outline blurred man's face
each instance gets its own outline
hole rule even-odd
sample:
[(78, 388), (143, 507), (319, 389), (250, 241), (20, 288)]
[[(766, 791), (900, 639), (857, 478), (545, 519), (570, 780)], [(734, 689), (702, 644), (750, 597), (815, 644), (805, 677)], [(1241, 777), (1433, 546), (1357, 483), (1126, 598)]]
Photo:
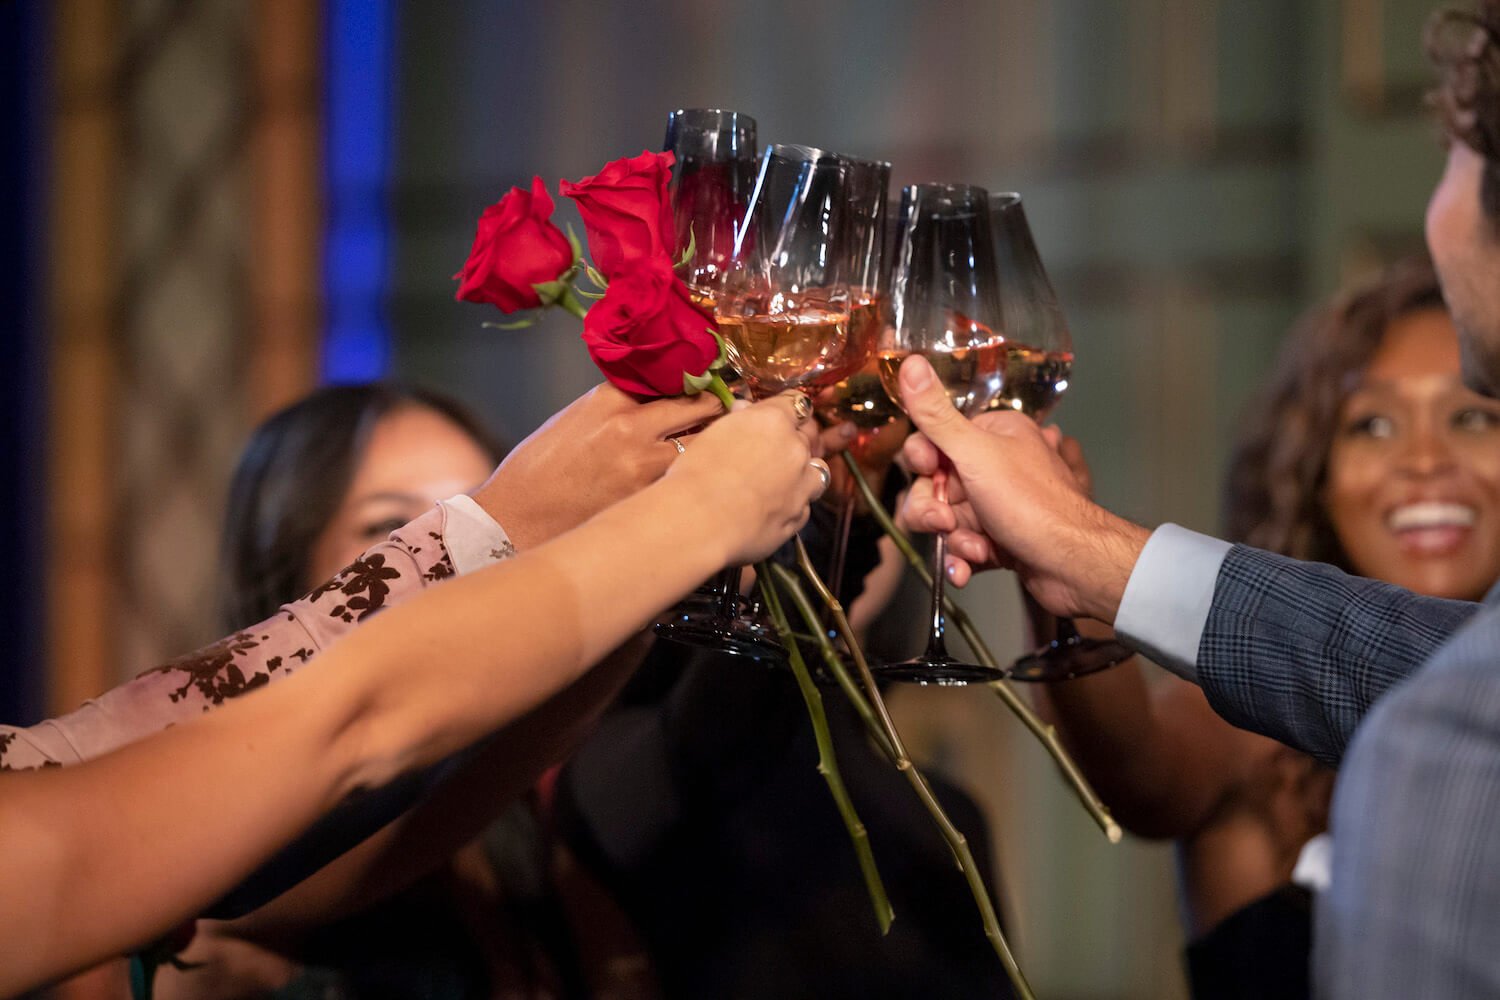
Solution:
[(1500, 397), (1500, 227), (1484, 216), (1479, 197), (1484, 158), (1462, 142), (1452, 141), (1449, 146), (1446, 169), (1429, 202), (1426, 218), (1426, 238), (1450, 309), (1459, 332), (1463, 378), (1468, 387), (1491, 397)]

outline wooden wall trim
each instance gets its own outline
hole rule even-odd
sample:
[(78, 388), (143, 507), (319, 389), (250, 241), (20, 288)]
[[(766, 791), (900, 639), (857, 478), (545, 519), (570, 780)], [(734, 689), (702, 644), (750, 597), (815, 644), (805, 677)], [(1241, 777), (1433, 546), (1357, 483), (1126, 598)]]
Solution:
[(306, 393), (316, 381), (322, 317), (321, 264), (323, 220), (322, 177), (322, 40), (321, 5), (279, 0), (262, 0), (255, 7), (255, 105), (249, 146), (251, 154), (252, 242), (250, 260), (251, 314), (247, 403), (251, 420), (255, 422)]
[(120, 156), (119, 108), (114, 91), (119, 55), (118, 7), (109, 0), (58, 0), (53, 9), (55, 111), (51, 133), (50, 262), (48, 281), (49, 326), (48, 525), (47, 704), (52, 713), (68, 710), (108, 687), (114, 676), (106, 638), (115, 610), (115, 451), (112, 429), (117, 383), (114, 347), (119, 326), (118, 167)]

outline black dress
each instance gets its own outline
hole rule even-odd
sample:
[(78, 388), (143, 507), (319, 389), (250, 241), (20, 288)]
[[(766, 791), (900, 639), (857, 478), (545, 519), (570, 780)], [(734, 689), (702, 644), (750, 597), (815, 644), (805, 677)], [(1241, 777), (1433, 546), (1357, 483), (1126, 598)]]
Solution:
[(1185, 949), (1191, 990), (1194, 1000), (1306, 1000), (1310, 995), (1310, 964), (1312, 925), (1312, 892), (1290, 883), (1235, 912)]

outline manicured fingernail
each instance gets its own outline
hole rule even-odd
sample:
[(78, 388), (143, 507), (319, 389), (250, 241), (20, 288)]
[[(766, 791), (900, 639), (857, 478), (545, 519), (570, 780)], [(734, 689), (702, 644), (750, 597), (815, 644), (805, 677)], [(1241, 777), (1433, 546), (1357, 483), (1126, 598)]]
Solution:
[(956, 577), (957, 568), (955, 564), (947, 563), (945, 566), (945, 574), (951, 579)]
[(931, 384), (933, 377), (933, 370), (925, 358), (915, 354), (907, 357), (903, 363), (900, 372), (900, 378), (907, 388), (918, 391), (924, 390)]

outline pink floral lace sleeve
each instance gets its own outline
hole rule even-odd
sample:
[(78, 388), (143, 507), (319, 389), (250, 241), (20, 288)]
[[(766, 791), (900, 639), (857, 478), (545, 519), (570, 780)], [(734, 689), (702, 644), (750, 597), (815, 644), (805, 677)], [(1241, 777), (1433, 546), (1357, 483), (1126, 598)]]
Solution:
[[(455, 573), (455, 560), (465, 570), (510, 556), (514, 551), (498, 526), (466, 498), (467, 507), (448, 500), (394, 532), (324, 584), (297, 601), (282, 607), (275, 617), (142, 674), (64, 716), (26, 728), (0, 727), (0, 771), (76, 764), (208, 711), (228, 700), (289, 675), (335, 640), (378, 612)], [(466, 533), (454, 553), (450, 527)]]

